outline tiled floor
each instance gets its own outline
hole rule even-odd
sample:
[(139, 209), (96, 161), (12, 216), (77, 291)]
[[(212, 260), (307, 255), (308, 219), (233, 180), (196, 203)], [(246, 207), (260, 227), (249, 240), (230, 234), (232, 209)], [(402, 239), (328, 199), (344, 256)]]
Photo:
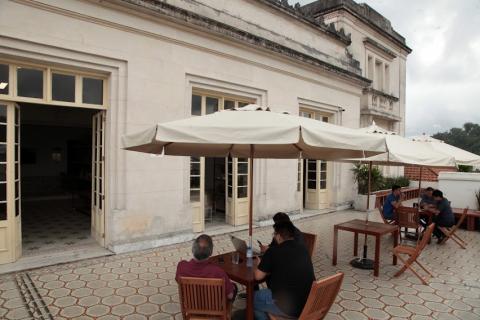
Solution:
[[(318, 242), (313, 260), (317, 277), (320, 278), (342, 270), (346, 275), (342, 289), (327, 319), (446, 319), (480, 319), (480, 232), (461, 231), (460, 235), (468, 242), (468, 249), (461, 250), (451, 241), (442, 246), (432, 243), (426, 249), (421, 259), (436, 274), (428, 286), (422, 284), (408, 271), (398, 278), (391, 278), (399, 267), (391, 265), (392, 238), (388, 236), (383, 240), (380, 277), (374, 278), (371, 271), (354, 269), (347, 262), (352, 259), (353, 234), (340, 233), (339, 264), (335, 267), (331, 265), (333, 224), (355, 218), (362, 218), (363, 214), (353, 211), (345, 211), (297, 221), (297, 226), (304, 231), (318, 234)], [(31, 280), (43, 299), (36, 299), (38, 306), (32, 303), (28, 309), (25, 304), (31, 301), (28, 294), (20, 294), (17, 284), (20, 277), (12, 275), (0, 276), (0, 319), (29, 319), (29, 311), (37, 314), (43, 300), (54, 319), (181, 319), (177, 288), (174, 278), (177, 261), (190, 258), (191, 242), (144, 251), (38, 269), (20, 275)], [(215, 253), (230, 251), (232, 247), (227, 235), (214, 237)], [(266, 243), (271, 235), (271, 227), (254, 229), (255, 237)], [(245, 300), (235, 302), (236, 309), (244, 307)], [(246, 237), (246, 232), (238, 232), (239, 237)]]
[(96, 242), (90, 236), (90, 217), (82, 212), (73, 210), (71, 200), (54, 200), (52, 201), (37, 201), (24, 203), (22, 207), (22, 236), (23, 256), (28, 256), (42, 254), (49, 252), (58, 251), (91, 244)]

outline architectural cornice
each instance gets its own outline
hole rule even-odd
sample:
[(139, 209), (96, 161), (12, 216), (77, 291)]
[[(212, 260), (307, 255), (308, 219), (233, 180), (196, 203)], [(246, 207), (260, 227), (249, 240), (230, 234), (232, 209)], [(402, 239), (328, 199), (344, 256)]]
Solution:
[(344, 28), (337, 30), (334, 24), (328, 25), (309, 16), (304, 14), (298, 2), (295, 6), (289, 5), (287, 0), (256, 0), (259, 2), (263, 3), (268, 6), (273, 8), (286, 14), (297, 20), (307, 24), (319, 30), (324, 33), (328, 36), (343, 43), (347, 46), (351, 44), (351, 38), (350, 34), (345, 34)]
[(301, 7), (301, 9), (305, 14), (314, 18), (318, 21), (322, 21), (324, 16), (330, 13), (338, 11), (343, 11), (347, 12), (370, 27), (375, 30), (394, 43), (399, 46), (409, 54), (413, 50), (406, 45), (405, 38), (393, 29), (389, 21), (369, 6), (363, 3), (359, 4), (352, 0), (323, 0), (321, 1), (316, 1)]
[(376, 41), (368, 37), (366, 37), (363, 42), (365, 46), (366, 47), (372, 49), (382, 55), (386, 58), (391, 60), (397, 57), (397, 55), (392, 51), (386, 47), (382, 45)]
[(109, 0), (109, 2), (129, 7), (134, 10), (142, 10), (150, 14), (162, 17), (173, 21), (177, 23), (181, 23), (197, 30), (202, 29), (210, 33), (254, 47), (258, 49), (263, 49), (272, 52), (289, 59), (318, 68), (364, 87), (370, 85), (371, 81), (361, 75), (361, 71), (357, 65), (348, 65), (353, 69), (358, 69), (358, 73), (345, 69), (309, 55), (290, 48), (278, 43), (215, 20), (184, 9), (180, 8), (159, 0)]
[(374, 95), (383, 97), (394, 102), (400, 101), (399, 100), (399, 98), (390, 94), (388, 94), (382, 91), (369, 87), (370, 88), (365, 88), (363, 89), (363, 93), (366, 94), (370, 93)]

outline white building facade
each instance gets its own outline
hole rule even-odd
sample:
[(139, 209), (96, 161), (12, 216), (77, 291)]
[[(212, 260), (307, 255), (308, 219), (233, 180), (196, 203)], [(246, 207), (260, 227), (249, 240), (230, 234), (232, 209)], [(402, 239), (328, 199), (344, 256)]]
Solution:
[[(71, 1), (51, 0), (2, 0), (0, 4), (0, 86), (0, 124), (6, 133), (1, 135), (0, 182), (6, 192), (0, 203), (0, 263), (13, 262), (22, 256), (22, 221), (27, 205), (22, 205), (28, 162), (35, 158), (24, 148), (22, 118), (35, 122), (47, 108), (63, 126), (73, 125), (77, 118), (73, 112), (85, 112), (91, 121), (91, 143), (70, 154), (82, 159), (81, 152), (90, 153), (91, 167), (77, 170), (73, 160), (67, 172), (73, 172), (89, 181), (91, 236), (102, 246), (116, 252), (152, 247), (171, 242), (190, 239), (197, 233), (247, 224), (249, 163), (242, 159), (226, 159), (175, 157), (158, 157), (121, 150), (121, 137), (157, 123), (205, 114), (251, 103), (270, 106), (273, 111), (285, 111), (353, 128), (361, 127), (374, 120), (380, 125), (404, 134), (406, 58), (410, 50), (383, 16), (384, 28), (377, 25), (380, 18), (372, 15), (373, 9), (351, 2), (339, 1), (336, 7), (290, 7), (283, 1), (253, 0), (102, 0)], [(307, 209), (339, 209), (349, 205), (356, 194), (351, 172), (351, 165), (309, 160), (263, 160), (255, 160), (254, 185), (254, 220), (267, 220), (277, 211), (297, 212)], [(51, 161), (60, 163), (67, 151), (59, 147), (46, 147)], [(45, 116), (44, 126), (53, 117)]]

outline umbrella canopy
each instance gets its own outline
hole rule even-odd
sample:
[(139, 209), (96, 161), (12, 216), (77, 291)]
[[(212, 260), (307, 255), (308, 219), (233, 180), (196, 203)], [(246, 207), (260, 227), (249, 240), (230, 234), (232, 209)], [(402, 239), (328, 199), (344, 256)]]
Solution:
[(478, 155), (464, 150), (446, 143), (444, 141), (436, 139), (424, 134), (419, 136), (410, 137), (411, 140), (418, 142), (424, 145), (427, 145), (435, 150), (440, 153), (450, 156), (454, 158), (457, 165), (476, 166), (480, 166), (480, 156)]
[[(283, 113), (272, 112), (267, 108), (256, 105), (249, 105), (242, 108), (217, 112), (212, 114), (158, 124), (144, 131), (124, 136), (123, 143), (125, 149), (134, 151), (158, 154), (185, 156), (225, 157), (258, 158), (279, 158), (284, 159), (301, 157), (311, 159), (333, 160), (352, 157), (362, 157), (375, 155), (386, 151), (384, 135), (371, 135), (362, 133), (357, 130), (334, 125), (315, 120)], [(249, 173), (252, 183), (249, 189), (249, 242), (252, 247), (253, 193), (253, 162), (252, 160)]]
[(385, 136), (388, 152), (363, 159), (358, 159), (367, 162), (371, 162), (378, 165), (390, 165), (394, 166), (407, 165), (413, 165), (437, 167), (455, 167), (455, 160), (452, 155), (446, 154), (439, 151), (429, 144), (422, 143), (408, 139), (379, 127), (374, 122), (371, 126), (359, 129), (360, 132), (367, 133), (374, 135), (380, 135)]
[[(217, 112), (212, 114), (158, 124), (144, 131), (124, 136), (123, 145), (126, 150), (169, 155), (219, 157), (224, 157), (228, 156), (246, 158), (297, 158), (301, 157), (311, 159), (334, 160), (344, 158), (362, 158), (385, 152), (385, 140), (383, 136), (370, 135), (351, 129), (315, 120), (284, 113), (271, 112), (266, 108), (255, 105), (249, 105), (242, 108)], [(250, 152), (253, 145), (253, 154)]]

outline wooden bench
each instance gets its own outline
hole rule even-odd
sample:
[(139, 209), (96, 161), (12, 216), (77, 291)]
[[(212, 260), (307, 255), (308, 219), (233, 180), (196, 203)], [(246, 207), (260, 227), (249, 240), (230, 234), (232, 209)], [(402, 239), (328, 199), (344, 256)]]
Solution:
[[(480, 219), (480, 211), (477, 210), (473, 210), (469, 209), (467, 213), (466, 222), (467, 220), (467, 230), (470, 231), (474, 231), (476, 228), (476, 223), (475, 223), (477, 218)], [(460, 208), (452, 208), (453, 213), (454, 213), (456, 218), (460, 218), (462, 214), (464, 209)]]

